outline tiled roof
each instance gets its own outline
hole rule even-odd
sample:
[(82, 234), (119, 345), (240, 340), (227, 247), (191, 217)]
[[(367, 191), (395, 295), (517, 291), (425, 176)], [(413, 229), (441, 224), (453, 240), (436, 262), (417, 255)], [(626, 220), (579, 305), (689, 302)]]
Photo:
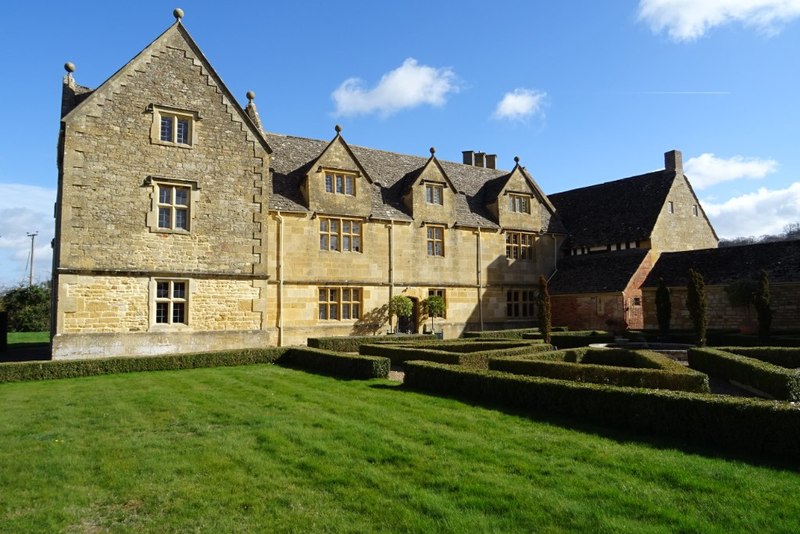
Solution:
[(563, 223), (570, 232), (572, 247), (589, 246), (649, 239), (657, 219), (676, 175), (674, 171), (663, 170), (555, 194), (548, 195)]
[[(357, 146), (350, 146), (353, 153), (375, 183), (373, 201), (373, 217), (398, 220), (412, 220), (402, 201), (403, 190), (426, 163), (429, 158), (400, 154)], [(267, 133), (266, 137), (275, 158), (272, 164), (274, 172), (269, 209), (287, 211), (307, 212), (300, 192), (300, 185), (308, 170), (308, 165), (320, 155), (327, 145), (325, 141)], [(461, 225), (488, 228), (498, 228), (497, 224), (486, 208), (487, 200), (485, 185), (489, 181), (508, 175), (508, 171), (478, 167), (440, 160), (438, 161), (456, 189), (456, 222)], [(557, 218), (551, 216), (548, 231), (565, 232)]]
[(648, 253), (648, 249), (631, 249), (626, 250), (567, 257), (558, 261), (556, 274), (548, 284), (548, 288), (551, 294), (595, 293), (620, 292), (624, 290)]
[(662, 253), (642, 287), (657, 287), (659, 278), (663, 277), (669, 286), (678, 287), (687, 285), (689, 268), (694, 269), (702, 274), (707, 285), (726, 285), (740, 279), (749, 279), (756, 280), (761, 269), (767, 271), (770, 283), (800, 282), (800, 240), (776, 242), (690, 251)]

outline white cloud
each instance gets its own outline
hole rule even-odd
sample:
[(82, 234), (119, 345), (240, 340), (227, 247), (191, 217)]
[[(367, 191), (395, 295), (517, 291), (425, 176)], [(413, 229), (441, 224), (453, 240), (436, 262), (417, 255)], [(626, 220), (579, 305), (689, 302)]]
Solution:
[(795, 182), (785, 189), (773, 190), (762, 188), (755, 192), (732, 198), (722, 203), (717, 203), (701, 201), (702, 206), (712, 223), (720, 238), (728, 238), (758, 236), (769, 234), (780, 234), (788, 224), (800, 221), (800, 182)]
[(755, 28), (759, 31), (768, 35), (776, 33), (780, 30), (781, 26), (800, 15), (800, 0), (640, 0), (638, 18), (648, 24), (656, 34), (666, 30), (670, 37), (676, 41), (693, 41), (703, 36), (714, 27), (735, 22), (739, 22), (746, 26)]
[(522, 120), (541, 112), (547, 94), (542, 91), (521, 88), (517, 88), (510, 92), (506, 93), (502, 99), (498, 104), (493, 114), (493, 118), (500, 119)]
[(55, 189), (12, 183), (0, 183), (0, 288), (13, 286), (27, 280), (31, 239), (27, 234), (36, 232), (34, 256), (34, 279), (42, 281), (50, 278), (52, 255), (50, 243), (54, 235), (53, 205), (56, 197)]
[(713, 153), (704, 153), (697, 157), (690, 158), (684, 165), (684, 170), (694, 188), (700, 190), (710, 187), (719, 183), (742, 179), (761, 179), (776, 171), (778, 166), (777, 161), (770, 159), (747, 158), (738, 155), (728, 159), (717, 158)]
[(388, 116), (403, 109), (416, 107), (424, 104), (439, 106), (444, 104), (449, 94), (459, 92), (455, 74), (450, 68), (436, 68), (418, 64), (417, 60), (408, 57), (401, 66), (383, 75), (377, 85), (371, 89), (365, 89), (362, 80), (353, 77), (346, 80), (331, 94), (336, 106), (335, 115), (342, 116), (377, 113), (383, 116)]

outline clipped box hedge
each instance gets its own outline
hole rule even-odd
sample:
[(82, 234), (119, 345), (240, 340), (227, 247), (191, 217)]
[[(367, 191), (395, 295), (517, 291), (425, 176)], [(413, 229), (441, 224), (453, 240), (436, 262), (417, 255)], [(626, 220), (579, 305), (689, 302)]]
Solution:
[(289, 348), (276, 362), (280, 365), (312, 372), (346, 378), (358, 379), (387, 378), (390, 368), (389, 358), (381, 357), (345, 354), (319, 349), (303, 347)]
[(791, 369), (796, 369), (800, 368), (800, 347), (732, 347), (724, 346), (717, 349), (743, 356), (760, 360), (774, 365)]
[(574, 349), (570, 350), (549, 352), (525, 358), (501, 358), (489, 360), (489, 369), (519, 374), (582, 382), (596, 383), (617, 386), (675, 390), (708, 393), (710, 389), (707, 375), (687, 368), (669, 358), (652, 351), (615, 349)]
[[(457, 350), (443, 350), (437, 347), (413, 344), (406, 345), (392, 344), (370, 344), (362, 345), (359, 350), (360, 354), (385, 357), (390, 359), (393, 364), (400, 365), (409, 360), (421, 360), (458, 365), (479, 369), (488, 369), (489, 358), (497, 358), (507, 356), (519, 356), (536, 352), (552, 350), (552, 346), (545, 344), (532, 344), (521, 341), (514, 343), (487, 344), (491, 345), (501, 345), (501, 348), (494, 347), (487, 350), (473, 351), (467, 351), (463, 350), (467, 344), (455, 344), (443, 343), (444, 348), (448, 346)], [(482, 343), (484, 347), (488, 345)]]
[(403, 343), (416, 340), (430, 340), (436, 338), (430, 334), (415, 334), (409, 335), (403, 334), (401, 335), (369, 336), (339, 336), (312, 338), (307, 338), (307, 345), (312, 348), (316, 348), (330, 351), (343, 352), (358, 352), (360, 345), (368, 343)]
[(744, 347), (742, 346), (752, 347), (763, 346), (765, 343), (771, 346), (780, 347), (800, 347), (800, 336), (796, 335), (771, 335), (766, 341), (757, 335), (752, 334), (730, 333), (720, 336), (719, 342), (713, 344), (720, 346), (735, 346)]
[(119, 357), (98, 359), (39, 361), (0, 363), (0, 382), (58, 379), (132, 372), (171, 370), (274, 363), (286, 352), (287, 348), (265, 348), (232, 351), (135, 357)]
[(777, 399), (795, 401), (800, 400), (800, 370), (782, 367), (754, 358), (740, 355), (718, 349), (706, 348), (691, 348), (688, 353), (688, 360), (691, 368), (704, 372), (710, 375), (732, 380), (759, 390)]
[[(530, 328), (495, 330), (473, 331), (463, 333), (461, 337), (468, 338), (488, 338), (523, 339), (526, 334), (540, 335), (540, 330), (537, 326)], [(558, 332), (567, 331), (569, 327), (559, 326), (555, 326), (551, 328), (551, 332)]]
[[(550, 343), (560, 349), (583, 347), (598, 343), (612, 343), (615, 339), (613, 334), (604, 331), (589, 330), (585, 331), (577, 331), (551, 332), (551, 336)], [(530, 334), (523, 334), (523, 339), (541, 339), (541, 333)]]
[(748, 453), (763, 458), (778, 458), (795, 462), (800, 461), (800, 407), (783, 402), (684, 392), (615, 387), (509, 374), (495, 371), (481, 371), (415, 360), (406, 364), (404, 387), (428, 393), (451, 396), (479, 403), (502, 406), (534, 415), (565, 417), (647, 435), (659, 435), (720, 449)]

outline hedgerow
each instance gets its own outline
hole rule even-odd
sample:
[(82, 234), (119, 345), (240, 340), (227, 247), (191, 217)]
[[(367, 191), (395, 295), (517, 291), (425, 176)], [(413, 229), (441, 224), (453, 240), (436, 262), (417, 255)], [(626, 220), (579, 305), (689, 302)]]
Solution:
[(757, 389), (777, 399), (795, 401), (800, 400), (800, 370), (781, 367), (761, 360), (724, 351), (719, 349), (699, 348), (693, 348), (688, 351), (688, 359), (690, 367), (713, 376), (735, 381)]
[(361, 344), (370, 343), (402, 343), (414, 340), (431, 340), (434, 336), (427, 334), (416, 334), (412, 335), (397, 335), (375, 336), (339, 336), (312, 338), (307, 338), (307, 344), (309, 347), (338, 352), (358, 352), (358, 348)]
[(708, 378), (705, 374), (693, 371), (666, 357), (651, 351), (636, 351), (617, 349), (573, 349), (566, 351), (554, 351), (526, 358), (500, 358), (490, 360), (488, 369), (526, 375), (546, 377), (557, 379), (620, 386), (699, 392), (709, 392)]
[(287, 348), (266, 348), (231, 351), (185, 354), (179, 354), (139, 357), (124, 357), (78, 360), (64, 360), (0, 363), (0, 382), (58, 379), (120, 373), (200, 368), (211, 367), (274, 363), (286, 352)]
[(356, 379), (387, 378), (390, 368), (390, 362), (388, 358), (381, 357), (345, 354), (319, 349), (303, 347), (291, 347), (276, 361), (280, 365), (333, 376)]
[(502, 406), (539, 416), (552, 417), (565, 417), (644, 434), (661, 436), (721, 449), (753, 454), (761, 458), (779, 458), (797, 462), (800, 458), (800, 408), (789, 403), (697, 393), (617, 387), (517, 375), (495, 371), (482, 371), (429, 362), (406, 362), (404, 387), (428, 393), (451, 396), (475, 402)]
[(496, 358), (508, 356), (519, 356), (536, 352), (552, 350), (552, 346), (545, 344), (532, 344), (523, 342), (503, 343), (499, 345), (513, 345), (485, 350), (468, 352), (463, 350), (467, 344), (458, 345), (454, 344), (450, 345), (453, 350), (442, 350), (435, 345), (431, 346), (412, 344), (407, 345), (397, 344), (365, 344), (360, 347), (359, 353), (365, 355), (381, 356), (388, 358), (396, 365), (400, 365), (409, 360), (421, 360), (460, 365), (470, 368), (487, 369), (490, 358)]

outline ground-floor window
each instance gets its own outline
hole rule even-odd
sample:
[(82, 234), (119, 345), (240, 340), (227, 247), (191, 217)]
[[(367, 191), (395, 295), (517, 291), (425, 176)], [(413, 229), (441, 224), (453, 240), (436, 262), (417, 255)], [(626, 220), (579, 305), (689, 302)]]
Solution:
[(155, 307), (155, 324), (188, 324), (188, 307), (189, 303), (188, 280), (156, 280)]
[(319, 307), (318, 318), (321, 320), (351, 320), (360, 318), (362, 292), (361, 288), (334, 287), (321, 287), (319, 290)]
[(529, 318), (535, 316), (535, 290), (510, 289), (506, 291), (507, 307), (507, 316), (511, 318)]

